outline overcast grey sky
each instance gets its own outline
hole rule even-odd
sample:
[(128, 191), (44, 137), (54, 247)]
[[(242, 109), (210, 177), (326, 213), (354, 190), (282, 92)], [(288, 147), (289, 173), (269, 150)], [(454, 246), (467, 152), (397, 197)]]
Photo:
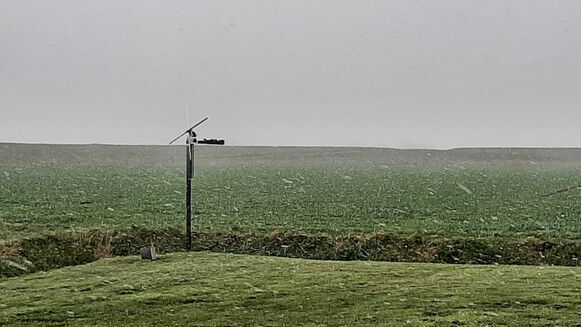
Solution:
[(580, 146), (580, 0), (414, 1), (408, 0), (388, 1), (209, 1), (20, 1), (0, 0), (0, 142), (164, 144), (186, 128), (186, 109), (189, 105), (191, 123), (208, 115), (210, 119), (198, 129), (200, 137), (221, 138), (234, 145), (346, 145), (415, 148), (448, 148), (466, 146)]

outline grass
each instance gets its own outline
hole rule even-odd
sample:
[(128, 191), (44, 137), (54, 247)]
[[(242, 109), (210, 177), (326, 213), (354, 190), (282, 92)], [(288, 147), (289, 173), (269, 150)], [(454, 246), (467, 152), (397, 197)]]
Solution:
[[(482, 237), (515, 237), (530, 236), (578, 239), (580, 232), (580, 190), (574, 190), (546, 197), (541, 195), (580, 183), (580, 168), (578, 164), (555, 166), (551, 165), (513, 166), (509, 164), (461, 166), (456, 164), (446, 164), (434, 166), (410, 165), (351, 167), (234, 167), (220, 168), (204, 167), (198, 170), (194, 183), (194, 229), (206, 232), (221, 231), (272, 231), (341, 234), (384, 231), (390, 233)], [(28, 168), (0, 167), (0, 240), (50, 233), (72, 228), (126, 227), (134, 225), (149, 227), (182, 227), (184, 223), (183, 194), (183, 173), (180, 168), (120, 167), (38, 167)]]
[(154, 325), (199, 326), (252, 325), (325, 326), (448, 326), (452, 325), (475, 326), (523, 325), (536, 326), (572, 326), (580, 323), (580, 268), (553, 267), (493, 266), (320, 261), (200, 252), (164, 255), (158, 262), (141, 261), (136, 257), (122, 257), (101, 260), (82, 266), (69, 267), (0, 281), (0, 324), (26, 326), (70, 325), (75, 326), (104, 325)]

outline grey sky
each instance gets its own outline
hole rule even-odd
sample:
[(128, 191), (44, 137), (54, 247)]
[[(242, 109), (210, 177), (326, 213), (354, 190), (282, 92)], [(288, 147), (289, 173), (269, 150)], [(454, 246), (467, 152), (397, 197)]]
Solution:
[(186, 106), (192, 123), (208, 115), (211, 119), (199, 128), (200, 137), (223, 138), (231, 145), (341, 145), (445, 148), (465, 146), (580, 146), (580, 0), (542, 1), (467, 1), (312, 1), (20, 1), (0, 0), (0, 142), (164, 144), (186, 128)]

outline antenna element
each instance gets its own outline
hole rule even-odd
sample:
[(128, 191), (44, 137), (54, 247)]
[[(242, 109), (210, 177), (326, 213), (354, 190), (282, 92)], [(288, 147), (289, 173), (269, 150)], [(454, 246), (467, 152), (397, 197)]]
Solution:
[(181, 134), (170, 142), (169, 145), (170, 145), (176, 141), (184, 135), (188, 133), (194, 129), (194, 128), (198, 126), (204, 122), (209, 118), (207, 117), (205, 118), (190, 128), (183, 133)]

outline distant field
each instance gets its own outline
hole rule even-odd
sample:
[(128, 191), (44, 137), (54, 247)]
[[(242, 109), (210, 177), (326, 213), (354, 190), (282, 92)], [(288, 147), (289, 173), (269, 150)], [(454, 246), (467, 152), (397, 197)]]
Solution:
[[(578, 239), (580, 232), (580, 189), (574, 189), (550, 196), (542, 195), (567, 187), (580, 185), (579, 149), (498, 149), (437, 151), (433, 150), (350, 149), (282, 148), (204, 148), (198, 151), (198, 166), (194, 183), (195, 229), (203, 231), (299, 231), (338, 234), (381, 231), (408, 234), (415, 233), (446, 236), (533, 236)], [(0, 151), (0, 239), (9, 239), (81, 227), (151, 226), (182, 227), (184, 223), (182, 147), (47, 146), (3, 145)], [(45, 151), (36, 158), (30, 147)], [(65, 163), (62, 158), (76, 158)], [(143, 157), (137, 156), (143, 148)]]
[(262, 326), (286, 325), (293, 326), (500, 326), (574, 326), (580, 323), (580, 268), (558, 267), (488, 266), (319, 261), (207, 253), (168, 254), (159, 261), (145, 262), (133, 257), (109, 259), (82, 266), (72, 267), (0, 281), (0, 324), (24, 326), (48, 326), (57, 325), (80, 326), (93, 325)]
[[(402, 149), (350, 147), (242, 147), (220, 146), (196, 146), (197, 164), (202, 166), (231, 168), (252, 167), (318, 167), (350, 167), (354, 168), (392, 166), (418, 167), (460, 165), (482, 167), (495, 165), (530, 168), (542, 165), (550, 165), (554, 167), (580, 167), (580, 148), (463, 148), (448, 150)], [(77, 166), (136, 167), (156, 167), (163, 168), (184, 166), (185, 147), (179, 145), (167, 146), (107, 145), (56, 145), (0, 143), (0, 167), (70, 167)]]

